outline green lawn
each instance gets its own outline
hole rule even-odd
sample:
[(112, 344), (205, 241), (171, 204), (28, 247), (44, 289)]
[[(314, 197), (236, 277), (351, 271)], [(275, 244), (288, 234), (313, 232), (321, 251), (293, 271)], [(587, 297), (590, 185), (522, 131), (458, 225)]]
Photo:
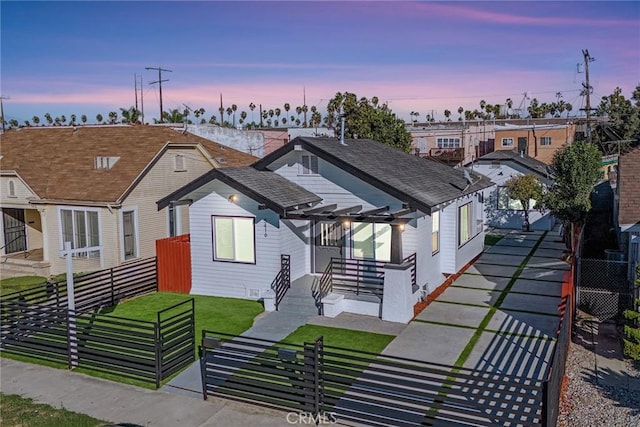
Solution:
[(320, 336), (323, 336), (324, 346), (340, 347), (351, 350), (375, 353), (380, 353), (396, 336), (338, 328), (328, 327), (313, 325), (303, 325), (283, 340), (283, 342), (293, 344), (302, 344), (305, 342), (312, 342)]
[(159, 292), (149, 295), (140, 297), (118, 304), (115, 308), (107, 310), (108, 314), (133, 319), (157, 322), (157, 312), (171, 306), (194, 298), (195, 302), (195, 312), (196, 318), (195, 325), (197, 344), (200, 343), (202, 329), (238, 335), (252, 326), (254, 318), (263, 311), (263, 307), (259, 302), (250, 300), (184, 294), (163, 292)]
[[(38, 276), (24, 276), (20, 277), (16, 277), (8, 278), (0, 280), (0, 295), (18, 291), (34, 287), (41, 285), (45, 283), (47, 279), (46, 277)], [(66, 276), (64, 273), (53, 278), (53, 281), (60, 281), (65, 280)]]
[(8, 395), (0, 393), (0, 410), (1, 416), (0, 420), (3, 427), (59, 427), (64, 426), (83, 427), (106, 426), (107, 422), (95, 419), (86, 415), (73, 412), (63, 409), (58, 409), (48, 405), (36, 403), (31, 399), (24, 398), (17, 395)]

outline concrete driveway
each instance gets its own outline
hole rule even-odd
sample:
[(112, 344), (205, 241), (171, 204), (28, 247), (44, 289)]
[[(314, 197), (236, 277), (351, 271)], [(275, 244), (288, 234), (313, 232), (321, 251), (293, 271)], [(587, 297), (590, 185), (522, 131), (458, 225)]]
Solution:
[(504, 237), (495, 245), (489, 248), (444, 292), (421, 312), (382, 352), (386, 355), (403, 357), (496, 373), (539, 379), (545, 379), (555, 342), (555, 338), (560, 319), (557, 307), (560, 303), (563, 274), (571, 267), (560, 259), (564, 246), (557, 231), (524, 233), (517, 231), (505, 231)]

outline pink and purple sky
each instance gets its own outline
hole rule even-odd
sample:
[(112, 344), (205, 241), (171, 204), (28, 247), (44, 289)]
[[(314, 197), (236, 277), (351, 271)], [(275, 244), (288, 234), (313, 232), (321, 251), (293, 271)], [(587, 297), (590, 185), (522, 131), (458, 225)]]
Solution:
[(158, 85), (150, 85), (159, 75), (145, 67), (161, 67), (172, 71), (163, 74), (163, 109), (204, 108), (206, 119), (217, 113), (222, 92), (225, 108), (235, 104), (250, 115), (249, 103), (262, 104), (264, 109), (302, 105), (305, 92), (307, 106), (315, 105), (322, 113), (335, 93), (347, 91), (388, 102), (391, 109), (408, 122), (411, 110), (444, 119), (443, 111), (449, 108), (457, 119), (457, 108), (478, 109), (480, 100), (499, 105), (510, 97), (518, 108), (526, 93), (542, 102), (556, 101), (556, 92), (573, 105), (572, 115), (579, 114), (585, 100), (580, 94), (584, 79), (583, 48), (596, 60), (589, 65), (594, 104), (620, 86), (628, 99), (640, 81), (640, 1), (549, 1), (434, 2), (375, 1), (278, 1), (206, 1), (184, 2), (157, 1), (111, 2), (1, 1), (1, 92), (6, 120), (16, 119), (20, 124), (38, 115), (43, 123), (45, 112), (54, 116), (87, 115), (91, 124), (97, 115), (134, 106), (134, 75), (143, 76), (145, 121), (151, 122), (160, 115)]

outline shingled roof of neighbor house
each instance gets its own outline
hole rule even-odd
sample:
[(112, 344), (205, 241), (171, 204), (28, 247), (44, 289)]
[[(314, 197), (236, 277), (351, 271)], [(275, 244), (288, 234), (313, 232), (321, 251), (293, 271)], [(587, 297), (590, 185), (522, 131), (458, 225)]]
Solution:
[(345, 139), (344, 144), (334, 138), (321, 138), (299, 137), (279, 149), (259, 160), (253, 166), (258, 169), (265, 170), (276, 160), (299, 145), (305, 150), (325, 160), (397, 198), (406, 202), (412, 203), (418, 208), (429, 213), (433, 207), (460, 197), (494, 185), (489, 179), (484, 176), (467, 170), (471, 183), (465, 176), (465, 169), (456, 169), (436, 161), (415, 156), (376, 141), (367, 139)]
[(521, 154), (515, 151), (507, 150), (498, 150), (487, 154), (477, 159), (477, 162), (489, 161), (512, 161), (543, 176), (548, 177), (551, 173), (548, 165), (538, 160), (527, 155)]
[[(0, 162), (0, 171), (15, 171), (41, 199), (96, 202), (117, 202), (126, 195), (127, 190), (142, 176), (155, 159), (171, 144), (195, 147), (199, 145), (205, 148), (213, 160), (213, 165), (230, 166), (248, 165), (256, 161), (256, 157), (191, 134), (159, 126), (142, 126), (115, 125), (111, 126), (45, 127), (29, 127), (6, 131), (0, 138), (0, 148), (2, 155)], [(120, 158), (109, 170), (95, 168), (96, 157)]]
[(260, 171), (250, 167), (224, 167), (226, 168), (215, 169), (208, 172), (157, 202), (158, 210), (162, 209), (171, 203), (184, 197), (193, 191), (214, 180), (219, 180), (258, 202), (266, 205), (271, 209), (281, 214), (289, 210), (305, 207), (318, 203), (323, 199), (311, 192), (279, 175), (269, 171)]
[(619, 196), (619, 214), (618, 216), (620, 225), (634, 225), (640, 223), (640, 147), (636, 147), (635, 149), (619, 158), (618, 184), (617, 189)]

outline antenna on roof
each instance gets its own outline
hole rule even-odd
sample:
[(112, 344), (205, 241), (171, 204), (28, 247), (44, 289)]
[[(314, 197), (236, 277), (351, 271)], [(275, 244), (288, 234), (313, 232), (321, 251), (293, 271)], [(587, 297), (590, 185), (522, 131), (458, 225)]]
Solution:
[(481, 178), (478, 178), (478, 179), (474, 181), (471, 175), (467, 169), (463, 169), (463, 175), (468, 184), (467, 185), (462, 191), (464, 192), (465, 191), (472, 185), (473, 185), (479, 181), (480, 181)]

